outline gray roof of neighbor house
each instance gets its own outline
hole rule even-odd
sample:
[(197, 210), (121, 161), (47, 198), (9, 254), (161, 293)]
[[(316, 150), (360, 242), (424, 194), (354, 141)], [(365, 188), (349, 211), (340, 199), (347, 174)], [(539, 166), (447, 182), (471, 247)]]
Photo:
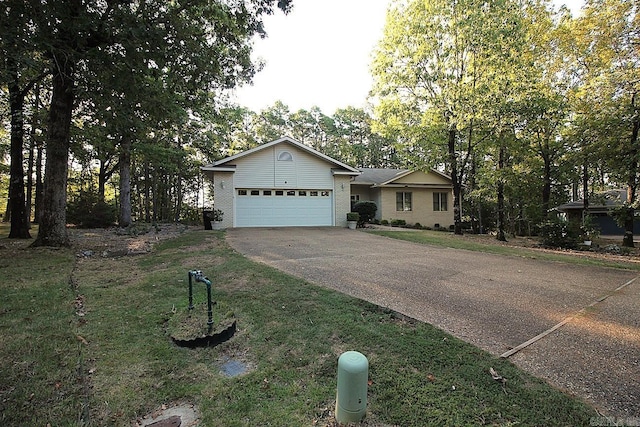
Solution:
[(353, 184), (372, 185), (377, 185), (385, 183), (397, 177), (399, 177), (409, 172), (409, 169), (394, 169), (372, 168), (360, 168), (361, 174), (355, 177), (352, 182)]
[[(605, 211), (615, 207), (619, 206), (627, 200), (626, 190), (620, 189), (615, 190), (611, 190), (598, 193), (590, 198), (589, 202), (589, 210), (592, 211), (600, 210)], [(582, 210), (584, 207), (584, 199), (578, 200), (557, 206), (555, 209), (561, 212), (564, 212), (576, 210)]]
[[(376, 186), (393, 185), (395, 180), (411, 174), (416, 170), (404, 169), (378, 168), (361, 168), (358, 170), (362, 173), (352, 180), (352, 184)], [(429, 172), (437, 175), (450, 181), (452, 179), (445, 174), (434, 169), (430, 169)]]

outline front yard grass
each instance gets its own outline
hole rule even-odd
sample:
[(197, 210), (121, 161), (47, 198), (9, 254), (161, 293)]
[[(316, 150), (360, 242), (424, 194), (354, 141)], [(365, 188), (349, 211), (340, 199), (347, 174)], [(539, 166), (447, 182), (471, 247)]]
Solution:
[[(449, 232), (424, 230), (400, 231), (374, 230), (366, 230), (367, 232), (378, 235), (417, 243), (459, 249), (535, 259), (584, 265), (619, 268), (633, 270), (640, 270), (640, 263), (637, 257), (610, 256), (584, 251), (573, 251), (551, 250), (540, 248), (532, 248), (520, 246), (518, 240), (524, 240), (528, 238), (513, 238), (507, 243), (498, 242), (495, 237), (487, 236), (467, 235), (459, 236)], [(604, 245), (612, 242), (603, 241)]]
[[(597, 413), (584, 403), (519, 370), (515, 366), (425, 324), (405, 318), (383, 308), (308, 283), (242, 257), (226, 245), (223, 232), (192, 231), (157, 245), (151, 254), (116, 258), (75, 256), (79, 250), (25, 249), (0, 237), (0, 287), (3, 297), (0, 312), (0, 415), (4, 425), (88, 425), (131, 426), (134, 421), (165, 404), (190, 403), (199, 408), (202, 426), (293, 426), (334, 425), (329, 414), (335, 403), (337, 358), (343, 351), (358, 350), (367, 356), (370, 363), (367, 426), (486, 425), (586, 426)], [(213, 298), (232, 311), (239, 324), (235, 337), (216, 347), (193, 349), (176, 347), (167, 334), (170, 318), (187, 307), (187, 271), (199, 268), (213, 281)], [(248, 368), (245, 374), (230, 378), (221, 374), (221, 365), (230, 360), (240, 361)], [(195, 302), (201, 306), (206, 297), (204, 284), (195, 285)], [(505, 384), (493, 380), (488, 370), (492, 367), (508, 380)], [(214, 321), (225, 315), (214, 308)], [(206, 321), (206, 312), (198, 313)]]

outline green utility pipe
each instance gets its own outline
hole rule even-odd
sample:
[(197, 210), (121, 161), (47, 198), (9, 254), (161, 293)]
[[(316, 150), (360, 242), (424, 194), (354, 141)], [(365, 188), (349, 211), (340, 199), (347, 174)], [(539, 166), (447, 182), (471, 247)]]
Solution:
[(338, 360), (337, 388), (336, 407), (336, 420), (341, 423), (359, 422), (365, 416), (367, 404), (368, 378), (368, 360), (364, 355), (356, 351), (347, 351), (340, 356)]
[(188, 309), (191, 310), (193, 309), (193, 293), (192, 278), (197, 282), (202, 282), (207, 286), (208, 314), (208, 320), (207, 324), (211, 327), (213, 324), (213, 317), (211, 291), (211, 281), (206, 277), (203, 274), (200, 270), (193, 270), (188, 272), (189, 286), (189, 305)]

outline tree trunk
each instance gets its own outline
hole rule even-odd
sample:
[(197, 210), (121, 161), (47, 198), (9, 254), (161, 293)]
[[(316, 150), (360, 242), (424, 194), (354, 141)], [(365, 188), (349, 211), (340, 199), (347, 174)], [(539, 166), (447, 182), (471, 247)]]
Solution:
[[(623, 239), (622, 246), (627, 247), (634, 247), (634, 213), (635, 211), (633, 206), (635, 202), (636, 196), (636, 183), (635, 179), (630, 179), (627, 188), (627, 208), (625, 213), (624, 222), (624, 226), (625, 230)], [(635, 168), (637, 169), (637, 162), (634, 161)]]
[(28, 221), (31, 221), (31, 215), (33, 211), (33, 198), (34, 188), (33, 175), (35, 162), (36, 148), (38, 146), (36, 132), (38, 125), (38, 114), (40, 107), (40, 88), (37, 83), (34, 87), (35, 87), (33, 113), (32, 111), (30, 138), (27, 178), (27, 197), (26, 204)]
[(18, 83), (18, 77), (17, 73), (12, 73), (11, 80), (9, 84), (9, 89), (11, 120), (10, 154), (11, 158), (9, 194), (9, 199), (11, 215), (11, 226), (8, 238), (25, 239), (31, 238), (29, 231), (29, 221), (27, 216), (25, 194), (23, 161), (24, 127), (24, 95), (20, 89)]
[(629, 168), (627, 172), (627, 204), (628, 206), (624, 222), (625, 230), (622, 245), (625, 247), (634, 247), (634, 206), (636, 199), (636, 192), (638, 180), (638, 162), (637, 158), (638, 154), (638, 137), (640, 130), (640, 118), (636, 109), (635, 111), (635, 96), (632, 98), (631, 105), (634, 110), (634, 114), (632, 124), (632, 132), (630, 144), (631, 149), (628, 154), (630, 159)]
[(100, 164), (99, 163), (98, 180), (98, 200), (105, 203), (105, 192), (106, 182), (108, 178), (107, 162), (103, 160), (99, 160)]
[(462, 235), (461, 212), (461, 202), (462, 184), (460, 181), (458, 174), (458, 170), (457, 157), (455, 149), (455, 144), (457, 133), (454, 125), (450, 125), (448, 141), (448, 152), (451, 165), (451, 175), (453, 186), (453, 192), (454, 198), (453, 202), (454, 224), (454, 233), (458, 235)]
[(56, 62), (57, 66), (53, 75), (53, 89), (49, 114), (49, 124), (46, 157), (44, 190), (39, 232), (32, 246), (70, 246), (70, 242), (66, 227), (66, 204), (70, 127), (74, 101), (74, 65), (69, 58), (59, 57)]
[(145, 222), (151, 222), (151, 199), (150, 195), (151, 187), (151, 181), (150, 170), (148, 161), (145, 161), (144, 168), (144, 208)]
[(583, 210), (582, 217), (584, 223), (584, 219), (589, 213), (589, 192), (588, 185), (589, 181), (588, 166), (588, 154), (585, 150), (584, 156), (583, 169), (582, 179), (583, 193)]
[(43, 148), (41, 142), (37, 146), (36, 162), (35, 167), (36, 176), (35, 193), (34, 223), (39, 223), (41, 215), (42, 207), (41, 209), (44, 192), (44, 186), (42, 174), (43, 152)]
[(29, 228), (31, 228), (30, 225), (33, 202), (33, 171), (35, 160), (35, 148), (36, 144), (35, 139), (35, 110), (34, 112), (31, 131), (30, 135), (28, 160), (27, 175), (26, 207), (27, 221), (29, 221)]
[(120, 202), (119, 217), (119, 227), (127, 227), (132, 224), (131, 205), (131, 150), (132, 142), (129, 135), (124, 135), (120, 144), (119, 165), (120, 178), (119, 189), (119, 198)]
[(501, 175), (501, 173), (504, 167), (506, 151), (504, 147), (500, 147), (499, 151), (499, 155), (498, 168), (499, 174), (497, 184), (497, 208), (498, 212), (497, 225), (497, 234), (496, 239), (500, 241), (506, 241), (505, 230), (504, 194), (504, 181)]
[(542, 203), (542, 216), (543, 220), (547, 219), (550, 208), (551, 190), (551, 167), (552, 169), (551, 160), (551, 156), (549, 152), (548, 144), (544, 144), (547, 151), (542, 157), (544, 162), (543, 173)]

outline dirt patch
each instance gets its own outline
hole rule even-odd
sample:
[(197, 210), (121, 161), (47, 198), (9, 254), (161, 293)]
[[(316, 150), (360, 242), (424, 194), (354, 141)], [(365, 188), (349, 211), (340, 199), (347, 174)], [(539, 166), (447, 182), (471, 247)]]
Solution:
[(336, 402), (335, 400), (316, 409), (316, 416), (312, 422), (312, 426), (325, 427), (396, 427), (398, 426), (383, 423), (375, 419), (375, 415), (369, 412), (365, 416), (360, 422), (353, 422), (345, 424), (340, 423), (336, 420), (335, 413)]
[(132, 423), (132, 426), (139, 427), (166, 427), (171, 426), (190, 427), (198, 425), (199, 421), (199, 414), (197, 408), (191, 404), (180, 404), (173, 406), (164, 405), (141, 419), (139, 419)]
[(84, 229), (70, 228), (68, 231), (72, 246), (76, 250), (79, 257), (90, 257), (94, 256), (113, 257), (150, 253), (154, 245), (164, 240), (174, 238), (189, 230), (200, 229), (199, 227), (191, 227), (179, 224), (161, 224), (156, 226), (146, 225), (138, 225), (132, 228), (124, 229), (115, 227), (104, 229)]

